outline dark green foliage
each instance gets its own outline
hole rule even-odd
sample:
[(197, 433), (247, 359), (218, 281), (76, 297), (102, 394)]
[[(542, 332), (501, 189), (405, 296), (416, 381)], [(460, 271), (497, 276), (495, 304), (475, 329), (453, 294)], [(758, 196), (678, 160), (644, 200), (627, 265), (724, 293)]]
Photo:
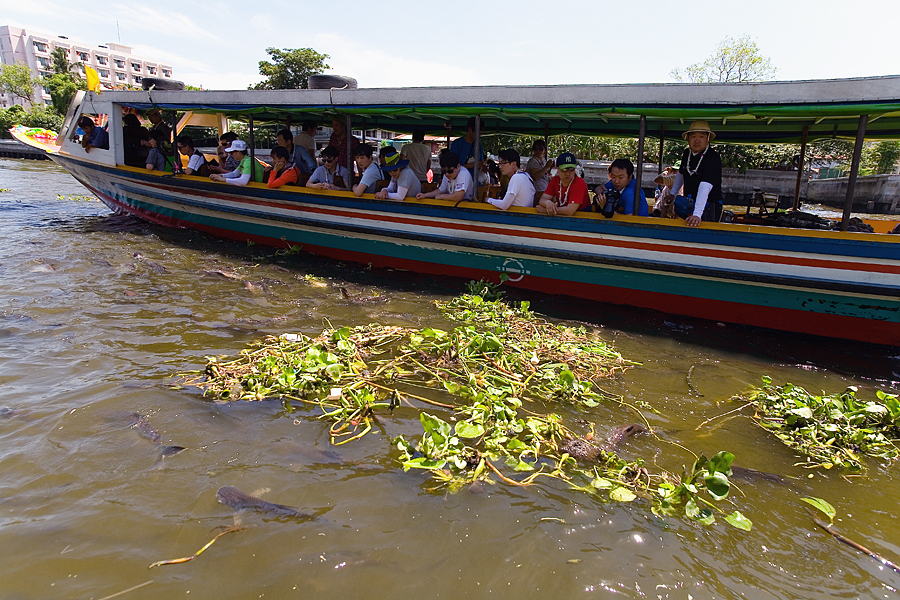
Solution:
[(288, 49), (267, 48), (266, 51), (272, 61), (259, 61), (259, 73), (267, 79), (250, 87), (249, 89), (269, 90), (274, 89), (307, 89), (309, 75), (320, 74), (330, 67), (324, 62), (330, 57), (326, 54), (321, 54), (310, 48)]

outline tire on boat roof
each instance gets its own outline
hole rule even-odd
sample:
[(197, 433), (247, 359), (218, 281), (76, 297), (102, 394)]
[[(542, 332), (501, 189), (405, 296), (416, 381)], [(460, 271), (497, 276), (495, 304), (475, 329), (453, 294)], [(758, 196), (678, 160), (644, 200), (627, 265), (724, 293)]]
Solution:
[(185, 90), (185, 84), (181, 81), (164, 78), (148, 77), (144, 77), (142, 80), (142, 86), (143, 90), (148, 90), (152, 89), (159, 90)]
[(358, 89), (358, 84), (357, 80), (351, 77), (335, 75), (324, 75), (321, 74), (308, 76), (308, 89), (329, 89), (333, 88), (344, 89)]

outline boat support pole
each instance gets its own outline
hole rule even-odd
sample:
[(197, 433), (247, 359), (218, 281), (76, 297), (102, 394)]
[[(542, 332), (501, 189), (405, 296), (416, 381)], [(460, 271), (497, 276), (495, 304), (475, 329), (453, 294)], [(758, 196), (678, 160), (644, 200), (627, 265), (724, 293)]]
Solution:
[(348, 191), (352, 191), (353, 181), (353, 163), (352, 138), (352, 115), (348, 114), (346, 116), (346, 144), (347, 166), (347, 175), (345, 184)]
[(665, 133), (666, 131), (664, 123), (660, 127), (659, 151), (658, 158), (658, 174), (662, 174), (664, 167), (663, 168), (664, 155)]
[(545, 162), (549, 157), (549, 123), (545, 121), (544, 126), (544, 132)]
[(171, 147), (173, 154), (173, 174), (183, 173), (183, 169), (181, 167), (181, 156), (177, 146), (177, 125), (178, 121), (177, 114), (177, 110), (173, 109), (172, 114), (173, 119)]
[(793, 205), (793, 210), (795, 211), (799, 210), (800, 204), (800, 194), (804, 171), (804, 163), (808, 137), (809, 127), (808, 125), (803, 128), (799, 158), (798, 169), (798, 174), (795, 189)]
[(861, 155), (868, 119), (868, 115), (860, 115), (849, 177), (847, 190), (840, 231), (845, 232), (848, 230), (849, 223)]
[(643, 159), (644, 146), (646, 131), (646, 116), (641, 114), (640, 119), (638, 146), (637, 151), (636, 172), (635, 170), (636, 186), (634, 196), (633, 216), (638, 216), (640, 209), (640, 195), (642, 191)]
[(255, 150), (254, 127), (254, 120), (252, 112), (249, 116), (249, 137), (250, 155), (251, 161), (250, 165), (251, 169), (250, 175), (251, 173), (250, 183), (255, 182), (255, 171), (256, 167), (255, 160)]
[(479, 174), (480, 167), (479, 160), (480, 136), (481, 132), (480, 130), (481, 120), (480, 115), (475, 115), (475, 137), (473, 154), (474, 160), (474, 167), (473, 171), (474, 177), (474, 197), (478, 200)]

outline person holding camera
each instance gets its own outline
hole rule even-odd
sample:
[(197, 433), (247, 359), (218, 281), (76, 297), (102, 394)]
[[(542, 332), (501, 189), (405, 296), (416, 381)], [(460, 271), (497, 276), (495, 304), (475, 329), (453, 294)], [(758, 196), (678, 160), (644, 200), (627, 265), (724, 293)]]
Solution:
[(707, 121), (697, 120), (692, 123), (689, 128), (682, 136), (688, 143), (681, 160), (681, 165), (671, 189), (673, 195), (683, 188), (683, 195), (674, 198), (675, 211), (678, 216), (685, 218), (686, 226), (695, 227), (702, 221), (719, 222), (722, 212), (722, 194), (721, 190), (722, 170), (721, 156), (708, 145), (715, 137)]
[(536, 207), (537, 212), (541, 214), (570, 216), (579, 210), (590, 208), (590, 201), (587, 185), (583, 178), (577, 176), (575, 171), (577, 164), (577, 160), (573, 154), (567, 152), (560, 155), (555, 162), (558, 170), (557, 175), (550, 179), (546, 188), (543, 192)]
[[(619, 213), (630, 215), (634, 215), (635, 197), (639, 188), (633, 176), (634, 166), (630, 160), (621, 158), (613, 161), (608, 168), (609, 181), (605, 185), (597, 186), (595, 190), (597, 204), (605, 217), (610, 218)], [(642, 189), (640, 189), (638, 215), (645, 217), (650, 216), (646, 197)]]

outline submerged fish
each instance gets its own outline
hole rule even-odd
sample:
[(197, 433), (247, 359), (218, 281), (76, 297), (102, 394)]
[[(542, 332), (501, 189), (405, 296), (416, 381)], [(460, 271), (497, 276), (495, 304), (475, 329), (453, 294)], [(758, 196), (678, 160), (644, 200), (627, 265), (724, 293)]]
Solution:
[(649, 431), (642, 423), (632, 423), (619, 426), (610, 431), (607, 437), (606, 449), (610, 450), (614, 450), (627, 440), (636, 435)]
[(280, 516), (284, 516), (300, 518), (311, 518), (311, 515), (302, 512), (294, 508), (265, 501), (259, 498), (250, 495), (232, 486), (223, 486), (216, 492), (216, 497), (219, 502), (236, 510), (251, 510), (272, 513)]
[(787, 483), (782, 476), (775, 474), (738, 466), (732, 464), (730, 468), (733, 476), (738, 478), (752, 481), (755, 480), (767, 481), (780, 484), (785, 484)]
[(135, 429), (140, 436), (153, 442), (159, 446), (162, 457), (171, 456), (187, 449), (181, 446), (167, 445), (163, 444), (160, 434), (152, 427), (144, 416), (137, 413), (129, 413), (127, 418), (131, 428)]
[(627, 440), (634, 436), (649, 431), (646, 427), (638, 422), (619, 426), (611, 430), (608, 435), (605, 443), (599, 444), (591, 440), (576, 438), (568, 441), (560, 450), (578, 459), (585, 461), (595, 461), (602, 451), (614, 452)]

